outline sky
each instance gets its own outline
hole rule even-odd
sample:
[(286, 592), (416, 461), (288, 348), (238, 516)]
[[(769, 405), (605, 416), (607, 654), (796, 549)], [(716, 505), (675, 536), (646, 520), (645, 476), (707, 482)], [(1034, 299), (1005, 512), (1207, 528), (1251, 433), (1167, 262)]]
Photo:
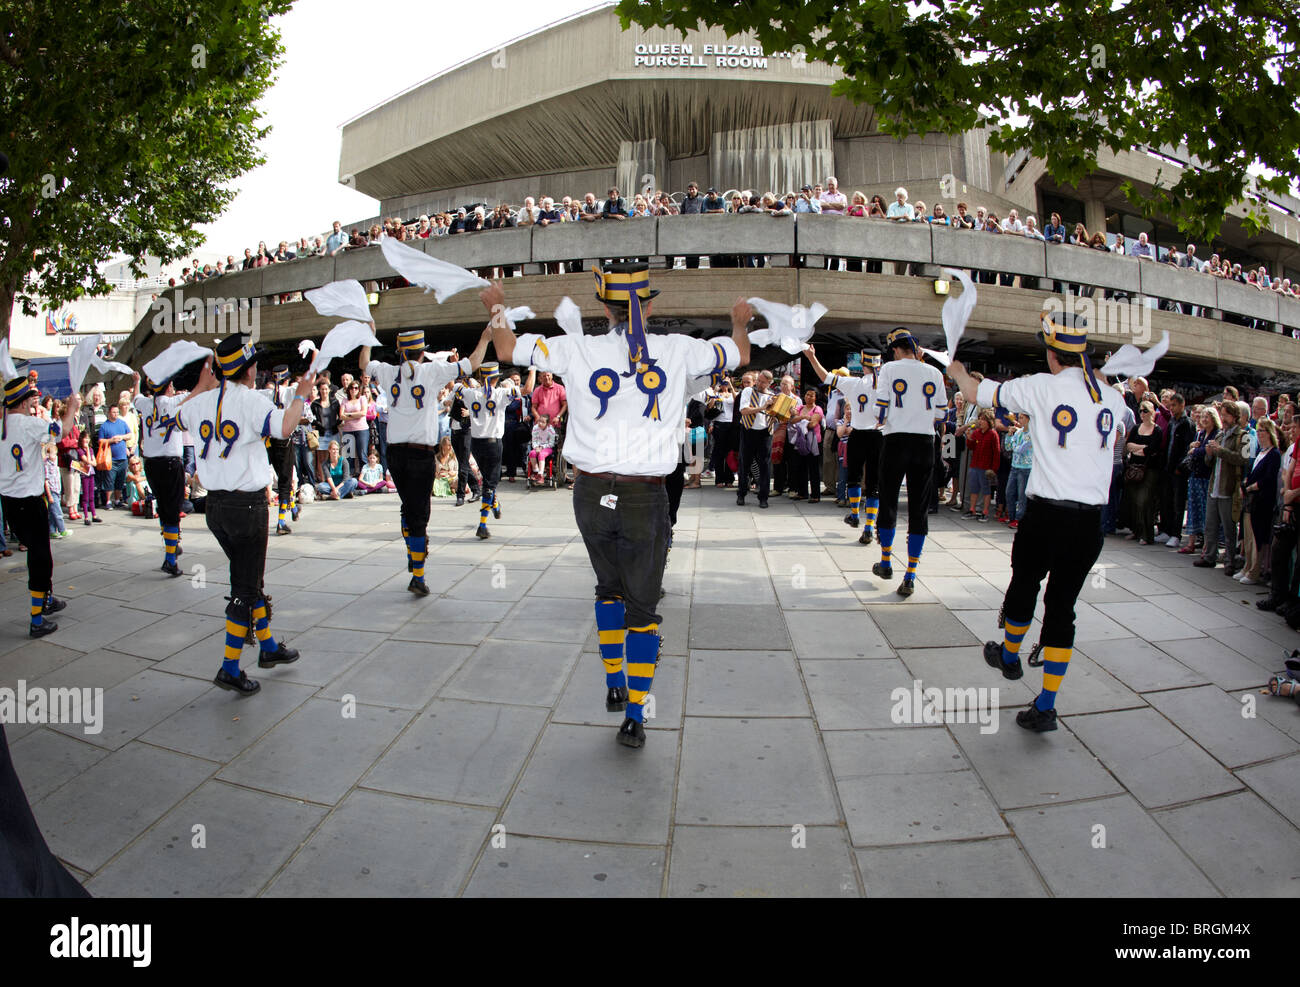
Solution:
[(326, 231), (334, 218), (346, 223), (379, 214), (378, 201), (338, 183), (341, 124), (402, 91), (454, 65), (566, 17), (599, 5), (600, 0), (479, 0), (475, 3), (420, 3), (415, 0), (299, 0), (289, 14), (276, 19), (285, 51), (276, 82), (259, 106), (272, 129), (261, 145), (266, 164), (240, 177), (236, 199), (215, 223), (201, 227), (208, 240), (199, 250), (242, 258), (244, 246), (255, 249), (262, 239), (273, 249), (278, 241)]

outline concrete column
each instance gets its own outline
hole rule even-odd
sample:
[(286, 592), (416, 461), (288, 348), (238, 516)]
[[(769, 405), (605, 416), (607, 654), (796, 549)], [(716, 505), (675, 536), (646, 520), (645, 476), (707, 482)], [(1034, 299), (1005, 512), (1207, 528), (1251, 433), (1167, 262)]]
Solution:
[(1090, 234), (1097, 232), (1106, 232), (1106, 208), (1101, 199), (1091, 198), (1084, 201), (1084, 224)]

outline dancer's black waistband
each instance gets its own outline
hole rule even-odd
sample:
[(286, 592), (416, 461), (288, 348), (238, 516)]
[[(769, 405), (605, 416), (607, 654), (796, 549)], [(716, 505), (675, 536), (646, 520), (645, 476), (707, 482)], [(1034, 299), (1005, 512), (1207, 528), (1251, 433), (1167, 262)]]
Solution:
[(248, 504), (266, 503), (266, 494), (265, 489), (254, 491), (229, 491), (209, 490), (207, 494), (209, 504), (237, 506)]
[(1100, 512), (1104, 505), (1097, 505), (1068, 500), (1058, 500), (1045, 498), (1037, 496), (1030, 496), (1027, 501), (1059, 509), (1079, 511)]

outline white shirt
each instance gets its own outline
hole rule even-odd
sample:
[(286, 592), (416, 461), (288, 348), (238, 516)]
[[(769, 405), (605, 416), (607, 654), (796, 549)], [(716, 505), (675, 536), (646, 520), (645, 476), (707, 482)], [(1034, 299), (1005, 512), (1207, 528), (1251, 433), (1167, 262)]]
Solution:
[[(779, 392), (758, 392), (753, 386), (742, 389), (739, 408), (742, 412), (745, 408), (753, 406), (766, 407)], [(749, 429), (764, 430), (768, 429), (768, 418), (763, 412), (754, 414), (752, 422), (746, 422), (743, 413), (741, 417), (742, 426)]]
[(175, 417), (176, 411), (186, 394), (170, 396), (160, 396), (156, 398), (139, 395), (134, 399), (134, 405), (141, 418), (140, 435), (140, 453), (143, 458), (170, 457), (181, 457), (183, 452), (183, 436)]
[(979, 384), (978, 396), (980, 405), (999, 406), (1018, 414), (1027, 414), (1034, 447), (1034, 462), (1027, 488), (1027, 496), (1104, 506), (1108, 501), (1117, 424), (1122, 418), (1125, 405), (1122, 398), (1111, 388), (1101, 384), (1101, 404), (1095, 404), (1089, 395), (1083, 369), (1071, 366), (1058, 374), (1040, 373), (1001, 383), (986, 379)]
[(842, 394), (846, 407), (850, 413), (850, 424), (855, 429), (865, 430), (879, 427), (879, 421), (875, 404), (877, 393), (871, 375), (855, 378), (832, 374), (823, 382)]
[(4, 414), (5, 434), (0, 451), (0, 495), (13, 498), (43, 496), (45, 484), (45, 466), (42, 446), (61, 431), (58, 423), (38, 416), (9, 411)]
[(726, 394), (716, 393), (710, 396), (710, 401), (716, 401), (721, 409), (719, 415), (712, 419), (714, 424), (728, 424), (733, 422), (735, 406), (735, 394), (733, 390)]
[(398, 367), (372, 360), (365, 372), (387, 396), (389, 403), (387, 437), (389, 443), (408, 443), (435, 446), (438, 441), (439, 394), (444, 386), (459, 375), (471, 373), (470, 359), (464, 358), (459, 363), (435, 362), (404, 363)]
[(575, 337), (564, 335), (547, 339), (537, 334), (520, 334), (515, 345), (515, 362), (529, 361), (535, 368), (564, 376), (569, 407), (568, 428), (563, 451), (564, 458), (585, 472), (653, 476), (664, 476), (673, 471), (680, 460), (682, 427), (687, 394), (697, 389), (696, 378), (739, 365), (739, 352), (729, 336), (707, 341), (677, 334), (648, 336), (649, 356), (654, 359), (662, 388), (657, 392), (658, 418), (649, 415), (657, 397), (642, 391), (639, 377), (621, 375), (628, 372), (628, 347), (624, 335), (612, 330), (607, 335)]
[[(228, 381), (221, 396), (221, 389), (215, 388), (192, 397), (176, 411), (181, 424), (194, 435), (199, 481), (206, 490), (252, 492), (264, 489), (273, 479), (264, 440), (269, 437), (282, 438), (285, 411), (276, 409), (265, 393)], [(217, 401), (221, 397), (221, 425), (215, 425)]]
[(464, 388), (461, 398), (470, 412), (470, 438), (485, 439), (499, 439), (503, 437), (505, 424), (505, 413), (512, 396), (512, 388), (508, 386), (495, 386), (488, 392), (483, 385), (475, 388)]
[(944, 418), (947, 408), (947, 397), (942, 374), (934, 367), (919, 360), (904, 358), (889, 361), (881, 369), (876, 390), (877, 421), (883, 423), (885, 436), (899, 433), (933, 435), (935, 421)]

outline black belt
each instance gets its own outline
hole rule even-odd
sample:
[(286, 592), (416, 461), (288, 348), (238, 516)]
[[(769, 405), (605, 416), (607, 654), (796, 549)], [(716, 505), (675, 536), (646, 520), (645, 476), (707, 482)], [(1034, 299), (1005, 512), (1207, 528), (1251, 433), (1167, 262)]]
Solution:
[(1037, 496), (1031, 496), (1026, 499), (1032, 502), (1059, 509), (1081, 511), (1101, 511), (1105, 505), (1097, 505), (1068, 500), (1058, 500), (1045, 498)]
[(389, 443), (388, 448), (401, 447), (437, 453), (437, 447), (433, 445), (404, 442), (399, 443)]
[(663, 485), (665, 478), (661, 476), (639, 475), (626, 475), (609, 472), (599, 473), (594, 473), (578, 469), (577, 473), (583, 476), (623, 483), (637, 483), (657, 485)]
[(266, 493), (264, 489), (255, 491), (234, 491), (208, 490), (207, 499), (210, 504), (221, 504), (228, 503), (233, 505), (254, 504), (266, 504)]

